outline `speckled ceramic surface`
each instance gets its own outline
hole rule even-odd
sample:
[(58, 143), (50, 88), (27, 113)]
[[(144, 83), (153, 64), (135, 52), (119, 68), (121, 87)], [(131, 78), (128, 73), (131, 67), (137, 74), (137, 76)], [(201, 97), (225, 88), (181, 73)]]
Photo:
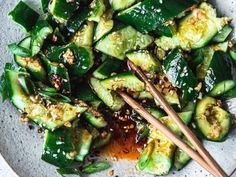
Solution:
[[(16, 109), (8, 102), (4, 103), (5, 104), (0, 103), (0, 152), (16, 173), (21, 177), (57, 177), (54, 167), (40, 160), (42, 150), (43, 140), (41, 136), (37, 132), (37, 127), (32, 130), (19, 122), (19, 115)], [(12, 56), (7, 49), (6, 45), (21, 39), (23, 35), (20, 29), (9, 20), (7, 14), (16, 4), (19, 0), (0, 0), (0, 60), (1, 58), (0, 67), (0, 72), (2, 72), (4, 64), (13, 60)], [(229, 137), (225, 142), (221, 143), (204, 142), (207, 148), (210, 152), (229, 174), (236, 166), (236, 128), (231, 133)], [(121, 177), (134, 177), (149, 176), (135, 171), (134, 162), (126, 161), (119, 161), (117, 162), (113, 162), (114, 176), (118, 175)], [(203, 177), (208, 176), (208, 173), (200, 167), (194, 162), (191, 162), (186, 168), (180, 172), (171, 172), (169, 176), (172, 177), (181, 177), (185, 176), (198, 177)], [(217, 4), (219, 12), (235, 18), (234, 26), (236, 26), (236, 0), (217, 0), (212, 2)], [(2, 163), (0, 163), (0, 177), (11, 176), (8, 168), (1, 168)], [(40, 7), (36, 5), (41, 1), (37, 0), (27, 1), (35, 7)], [(93, 176), (108, 177), (108, 171), (97, 174)], [(230, 109), (236, 111), (236, 102), (231, 103)]]

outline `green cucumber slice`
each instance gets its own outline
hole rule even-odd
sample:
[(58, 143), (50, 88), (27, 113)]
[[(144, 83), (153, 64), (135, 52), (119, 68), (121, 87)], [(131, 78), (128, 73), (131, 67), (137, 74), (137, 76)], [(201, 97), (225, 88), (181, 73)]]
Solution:
[[(186, 17), (180, 22), (177, 33), (172, 37), (166, 37), (164, 36), (156, 40), (155, 42), (157, 46), (167, 51), (174, 48), (179, 47), (184, 50), (188, 51), (206, 46), (211, 40), (218, 32), (220, 30), (231, 20), (225, 17), (219, 18), (218, 19), (216, 12), (216, 10), (209, 4), (205, 2), (204, 2), (198, 7), (200, 8), (195, 8), (191, 14)], [(200, 15), (195, 15), (198, 14)]]
[(39, 17), (39, 14), (36, 12), (24, 2), (22, 1), (20, 1), (16, 6), (9, 14), (9, 15), (12, 19), (14, 21), (18, 24), (27, 32), (31, 31), (32, 29), (35, 25)]
[(111, 91), (106, 88), (102, 86), (101, 81), (95, 78), (91, 78), (90, 81), (90, 83), (92, 87), (98, 96), (111, 110), (116, 111), (120, 110), (125, 104), (125, 102), (117, 95)]
[(153, 42), (153, 38), (151, 36), (142, 34), (140, 33), (130, 26), (128, 26), (113, 32), (107, 35), (99, 41), (97, 43), (95, 47), (98, 50), (108, 55), (112, 56), (121, 60), (124, 60), (126, 56), (125, 54), (130, 51), (132, 50), (143, 49), (145, 48)]
[(101, 81), (102, 86), (107, 89), (115, 91), (121, 89), (125, 88), (129, 90), (130, 91), (135, 92), (139, 92), (144, 90), (145, 88), (144, 83), (137, 78), (133, 73), (129, 72), (125, 73), (117, 74)]
[(220, 106), (216, 99), (215, 99), (211, 97), (204, 97), (202, 100), (198, 101), (196, 109), (195, 117), (195, 121), (197, 126), (197, 128), (204, 138), (211, 141), (216, 141), (221, 142), (219, 141), (224, 141), (230, 129), (232, 123), (231, 120), (231, 115)]
[(137, 51), (130, 53), (129, 53), (126, 55), (130, 61), (132, 61), (135, 65), (139, 66), (142, 70), (150, 73), (154, 73), (160, 71), (161, 66), (160, 62), (156, 59), (154, 57), (149, 51), (145, 50), (139, 50), (141, 51)]

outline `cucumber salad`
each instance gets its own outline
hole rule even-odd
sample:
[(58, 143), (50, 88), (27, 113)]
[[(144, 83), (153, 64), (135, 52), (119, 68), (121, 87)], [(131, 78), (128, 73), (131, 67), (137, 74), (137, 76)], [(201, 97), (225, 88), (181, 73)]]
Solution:
[(135, 143), (141, 146), (136, 164), (136, 169), (148, 174), (159, 175), (166, 175), (172, 170), (182, 170), (187, 164), (192, 159), (165, 136), (129, 107), (119, 95), (117, 91), (124, 91), (134, 98), (154, 116), (191, 146), (171, 117), (167, 116), (160, 105), (152, 96), (146, 88), (144, 83), (133, 73), (127, 65), (127, 60), (131, 61), (143, 70), (148, 78), (162, 94), (169, 104), (173, 107), (185, 124), (189, 126), (199, 139), (220, 142), (224, 141), (227, 137), (233, 124), (232, 116), (224, 106), (224, 101), (236, 97), (235, 67), (236, 63), (236, 48), (231, 39), (231, 33), (234, 29), (230, 26), (231, 18), (219, 16), (213, 6), (207, 2), (200, 2), (195, 0), (50, 0), (41, 0), (43, 14), (37, 11), (24, 1), (20, 1), (9, 14), (10, 18), (22, 28), (25, 33), (25, 38), (7, 46), (14, 56), (14, 62), (6, 64), (0, 80), (0, 91), (4, 102), (7, 98), (18, 109), (23, 120), (33, 122), (43, 130), (45, 141), (42, 150), (41, 160), (56, 166), (59, 175), (74, 174), (81, 176), (105, 170), (111, 167), (109, 161), (96, 159), (90, 160), (92, 156), (116, 140), (117, 130), (123, 137), (130, 137), (130, 131), (135, 132)]

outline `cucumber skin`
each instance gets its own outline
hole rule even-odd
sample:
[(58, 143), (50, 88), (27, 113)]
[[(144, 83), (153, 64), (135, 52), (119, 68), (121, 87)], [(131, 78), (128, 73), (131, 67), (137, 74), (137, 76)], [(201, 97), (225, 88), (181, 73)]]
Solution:
[[(194, 119), (194, 120), (196, 124), (196, 132), (199, 137), (199, 138), (203, 138), (210, 141), (217, 142), (221, 142), (225, 141), (231, 128), (232, 124), (232, 122), (231, 115), (223, 109), (218, 106), (216, 107), (221, 111), (228, 117), (224, 117), (228, 120), (226, 124), (227, 125), (223, 125), (225, 129), (226, 127), (227, 129), (227, 131), (222, 135), (221, 135), (217, 138), (210, 138), (202, 131), (206, 129), (207, 128), (202, 128), (201, 125), (199, 125), (198, 121), (202, 119), (201, 117), (199, 120), (199, 118), (206, 110), (207, 105), (212, 104), (217, 104), (217, 100), (214, 98), (207, 96), (205, 97), (197, 103)], [(204, 125), (206, 125), (205, 123)]]
[[(205, 92), (208, 93), (213, 96), (218, 96), (228, 91), (234, 87), (235, 86), (231, 72), (231, 65), (227, 57), (223, 52), (218, 51), (214, 53), (214, 54), (209, 67), (206, 73), (207, 73), (204, 80)], [(219, 84), (227, 84), (228, 82), (228, 85), (224, 85), (225, 89), (225, 90), (217, 90), (215, 89), (217, 86), (220, 87)], [(228, 81), (232, 81), (232, 85), (231, 82)]]
[(184, 59), (183, 56), (178, 49), (174, 49), (166, 58), (163, 63), (164, 70), (169, 80), (175, 85), (182, 90), (183, 94), (182, 95), (183, 100), (187, 101), (191, 101), (197, 97), (197, 93), (195, 89), (198, 83), (196, 78)]
[(147, 33), (155, 30), (162, 27), (164, 23), (170, 20), (178, 15), (195, 4), (196, 2), (191, 0), (187, 2), (187, 1), (178, 2), (174, 0), (164, 0), (162, 1), (145, 0), (143, 1), (138, 3), (128, 9), (125, 10), (119, 13), (115, 18), (125, 23), (135, 27), (137, 30), (143, 33)]

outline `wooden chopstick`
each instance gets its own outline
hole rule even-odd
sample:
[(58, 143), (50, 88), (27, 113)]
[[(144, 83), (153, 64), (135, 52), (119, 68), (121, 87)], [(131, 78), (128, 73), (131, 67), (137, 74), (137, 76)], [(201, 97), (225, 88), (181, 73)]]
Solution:
[(193, 159), (197, 162), (210, 173), (214, 176), (217, 177), (219, 176), (219, 174), (209, 166), (201, 156), (189, 146), (183, 142), (180, 138), (165, 126), (157, 119), (147, 111), (137, 102), (132, 98), (130, 96), (123, 92), (118, 92), (123, 99), (128, 104), (139, 114), (144, 118), (151, 124), (167, 137), (175, 144), (179, 147), (185, 152)]
[(168, 103), (164, 98), (160, 92), (156, 89), (156, 87), (151, 84), (148, 80), (144, 73), (135, 65), (130, 61), (128, 59), (128, 65), (133, 71), (137, 73), (140, 78), (144, 81), (147, 89), (160, 104), (168, 115), (173, 118), (173, 119), (178, 126), (186, 137), (195, 148), (202, 157), (210, 166), (212, 168), (222, 177), (228, 177), (228, 176), (215, 160), (205, 148), (195, 135), (183, 122), (175, 111)]

